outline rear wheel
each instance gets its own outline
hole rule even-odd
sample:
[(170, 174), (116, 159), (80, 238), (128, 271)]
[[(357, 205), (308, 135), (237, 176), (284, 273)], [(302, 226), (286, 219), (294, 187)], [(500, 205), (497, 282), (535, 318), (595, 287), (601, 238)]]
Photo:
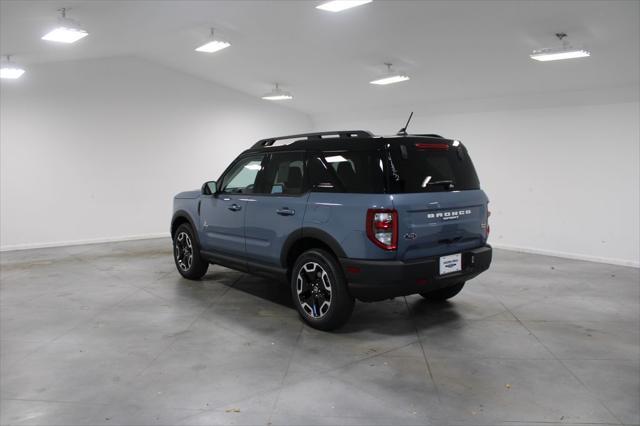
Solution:
[(197, 280), (203, 277), (206, 273), (208, 269), (208, 263), (201, 258), (200, 254), (200, 250), (191, 228), (188, 224), (183, 224), (179, 226), (174, 235), (173, 242), (174, 260), (179, 273), (185, 278), (193, 280)]
[(294, 265), (291, 277), (291, 287), (293, 300), (296, 307), (301, 316), (308, 324), (314, 328), (327, 331), (335, 329), (343, 325), (348, 320), (352, 313), (355, 301), (348, 291), (346, 282), (339, 264), (332, 255), (322, 249), (312, 249), (299, 256)]
[(439, 302), (444, 301), (451, 298), (455, 296), (464, 288), (465, 282), (461, 282), (456, 284), (443, 288), (429, 292), (424, 292), (420, 293), (421, 296), (430, 301), (435, 302)]

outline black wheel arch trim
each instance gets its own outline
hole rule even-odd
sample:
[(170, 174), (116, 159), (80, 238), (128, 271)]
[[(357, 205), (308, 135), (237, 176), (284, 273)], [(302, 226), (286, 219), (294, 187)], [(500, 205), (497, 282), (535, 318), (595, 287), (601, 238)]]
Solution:
[(295, 243), (304, 238), (313, 238), (318, 240), (325, 244), (334, 252), (337, 257), (342, 258), (347, 257), (346, 254), (336, 239), (328, 233), (318, 228), (310, 227), (303, 227), (293, 232), (284, 242), (280, 257), (280, 262), (283, 267), (287, 269), (287, 258), (291, 249)]
[(173, 231), (174, 225), (177, 220), (185, 219), (190, 225), (194, 235), (193, 235), (199, 247), (200, 247), (200, 243), (198, 233), (194, 223), (191, 217), (186, 210), (177, 210), (173, 215), (171, 222), (171, 226), (170, 231), (172, 239), (173, 237)]

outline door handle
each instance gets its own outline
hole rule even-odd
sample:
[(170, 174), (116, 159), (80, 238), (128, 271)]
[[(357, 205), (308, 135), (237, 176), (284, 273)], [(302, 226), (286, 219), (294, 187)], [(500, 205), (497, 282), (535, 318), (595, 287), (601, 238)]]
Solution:
[(228, 207), (228, 209), (235, 212), (241, 210), (242, 207), (237, 204), (234, 203)]
[(295, 210), (291, 209), (285, 207), (285, 208), (275, 210), (278, 215), (286, 216), (290, 216), (295, 215)]

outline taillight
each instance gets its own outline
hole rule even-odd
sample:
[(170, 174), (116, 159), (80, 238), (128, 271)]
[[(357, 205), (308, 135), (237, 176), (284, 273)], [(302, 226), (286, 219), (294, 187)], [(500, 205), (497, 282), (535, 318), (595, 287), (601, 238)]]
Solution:
[(397, 249), (398, 231), (398, 214), (396, 210), (386, 209), (369, 209), (367, 212), (367, 222), (366, 220), (367, 234), (368, 238), (375, 244), (382, 249), (391, 251)]
[(487, 211), (487, 217), (486, 221), (482, 225), (485, 231), (485, 238), (489, 238), (489, 234), (491, 231), (491, 227), (489, 224), (489, 218), (491, 215), (491, 213), (488, 208)]

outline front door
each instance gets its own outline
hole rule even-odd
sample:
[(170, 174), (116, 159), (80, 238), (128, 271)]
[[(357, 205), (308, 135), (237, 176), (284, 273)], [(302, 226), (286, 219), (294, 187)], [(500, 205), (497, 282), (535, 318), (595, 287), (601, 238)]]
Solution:
[(245, 221), (247, 202), (248, 197), (253, 193), (258, 175), (262, 168), (263, 154), (242, 157), (222, 178), (220, 184), (220, 191), (214, 195), (203, 197), (201, 204), (201, 213), (200, 217), (203, 237), (201, 243), (205, 251), (209, 251), (219, 255), (241, 258), (245, 258)]

